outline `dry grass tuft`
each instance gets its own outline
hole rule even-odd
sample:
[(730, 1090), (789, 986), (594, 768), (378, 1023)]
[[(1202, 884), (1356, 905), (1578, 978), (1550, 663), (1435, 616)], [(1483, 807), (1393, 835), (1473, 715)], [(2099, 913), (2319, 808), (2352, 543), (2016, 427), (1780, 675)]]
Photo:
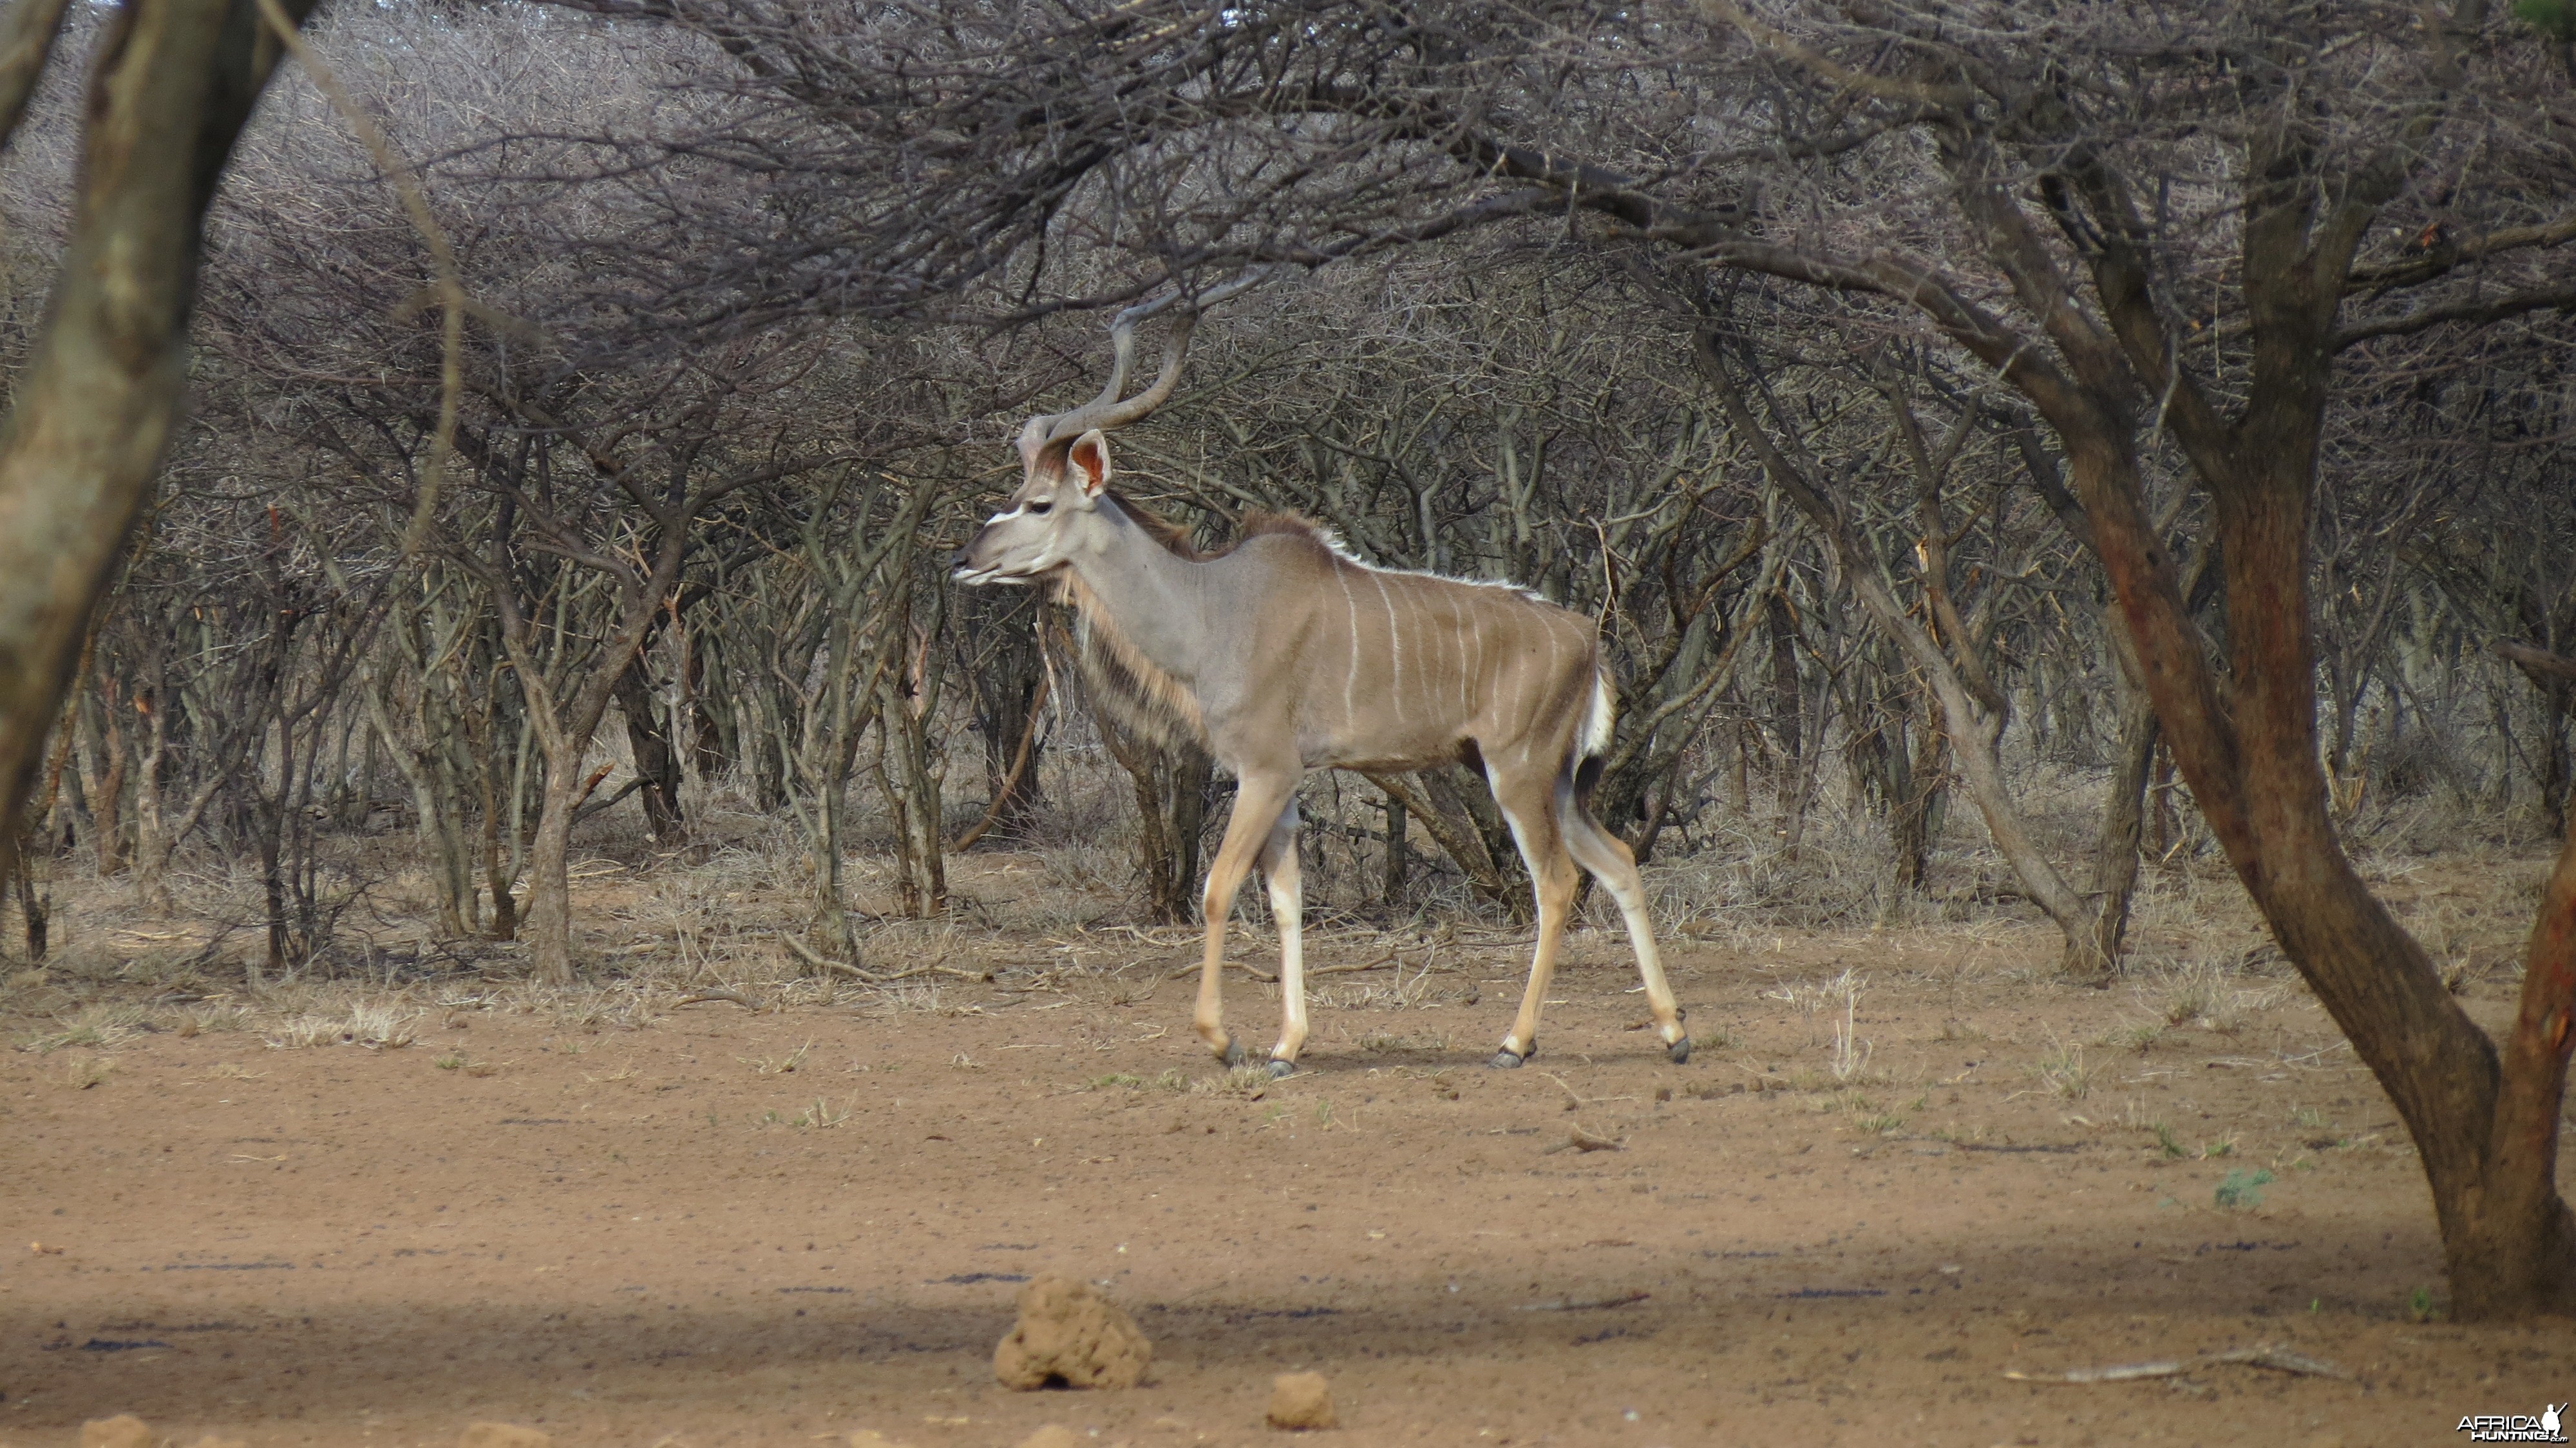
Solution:
[(115, 1060), (102, 1056), (73, 1056), (66, 1061), (63, 1073), (64, 1083), (76, 1090), (87, 1090), (107, 1080), (118, 1068)]
[(2151, 968), (2144, 973), (2138, 991), (2168, 1026), (2191, 1026), (2221, 1035), (2234, 1035), (2245, 1027), (2252, 1015), (2278, 1004), (2287, 992), (2280, 986), (2240, 987), (2240, 972), (2224, 960), (2202, 957), (2169, 967)]
[(751, 1065), (759, 1075), (782, 1075), (791, 1074), (804, 1067), (813, 1046), (810, 1040), (788, 1052), (768, 1055), (737, 1057), (741, 1063)]
[(1190, 1093), (1196, 1095), (1215, 1095), (1257, 1098), (1263, 1095), (1275, 1081), (1265, 1064), (1250, 1064), (1231, 1068), (1219, 1076), (1195, 1078), (1189, 1084)]
[(2029, 1070), (2031, 1077), (2051, 1094), (2068, 1101), (2081, 1101), (2089, 1096), (2097, 1079), (2105, 1069), (2100, 1063), (2087, 1063), (2082, 1044), (2051, 1039), (2050, 1046)]
[(21, 1041), (21, 1048), (42, 1055), (70, 1047), (105, 1049), (120, 1045), (153, 1028), (148, 1007), (137, 1004), (100, 1002), (86, 1005), (57, 1021), (57, 1029), (32, 1035)]
[(416, 1026), (421, 1013), (386, 1004), (352, 1004), (344, 1014), (334, 1015), (306, 1011), (286, 1018), (265, 1040), (272, 1049), (296, 1049), (335, 1045), (357, 1045), (372, 1049), (400, 1048), (416, 1040)]

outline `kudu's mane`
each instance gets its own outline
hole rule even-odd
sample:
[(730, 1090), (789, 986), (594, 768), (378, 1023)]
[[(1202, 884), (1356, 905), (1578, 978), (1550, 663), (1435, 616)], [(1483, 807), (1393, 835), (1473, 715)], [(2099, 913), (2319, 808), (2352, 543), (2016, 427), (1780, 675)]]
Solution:
[(1188, 528), (1149, 510), (1112, 489), (1104, 495), (1129, 519), (1174, 555), (1192, 561), (1206, 561), (1227, 556), (1253, 538), (1272, 535), (1301, 535), (1332, 551), (1339, 552), (1329, 532), (1322, 525), (1296, 514), (1276, 511), (1255, 511), (1244, 514), (1230, 542), (1211, 550), (1199, 550), (1191, 540)]
[[(1208, 746), (1204, 720), (1191, 690), (1138, 652), (1069, 567), (1057, 575), (1057, 599), (1076, 610), (1076, 658), (1093, 708), (1124, 731), (1167, 745)], [(1277, 535), (1304, 537), (1325, 553), (1339, 553), (1322, 526), (1294, 514), (1262, 511), (1245, 514), (1230, 541), (1218, 548), (1203, 551), (1192, 541), (1189, 529), (1111, 490), (1104, 495), (1124, 516), (1174, 556), (1197, 563), (1225, 557), (1255, 537)]]

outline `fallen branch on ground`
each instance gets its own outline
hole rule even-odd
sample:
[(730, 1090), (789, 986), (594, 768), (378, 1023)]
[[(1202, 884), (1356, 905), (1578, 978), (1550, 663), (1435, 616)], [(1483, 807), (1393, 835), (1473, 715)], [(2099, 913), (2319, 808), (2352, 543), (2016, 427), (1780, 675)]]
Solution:
[(880, 985), (929, 974), (941, 974), (964, 980), (981, 983), (992, 980), (991, 972), (946, 966), (941, 964), (924, 964), (889, 973), (881, 973), (821, 956), (788, 933), (781, 932), (777, 938), (793, 953), (815, 967), (845, 975), (870, 985)]
[[(1309, 980), (1330, 975), (1364, 972), (1394, 965), (1401, 969), (1403, 964), (1391, 950), (1387, 955), (1364, 963), (1343, 963), (1309, 968), (1304, 973)], [(1227, 960), (1227, 966), (1241, 970), (1264, 983), (1277, 984), (1281, 978), (1242, 961)], [(1200, 964), (1193, 963), (1168, 972), (1161, 979), (1174, 980), (1201, 970)]]
[(1540, 1303), (1520, 1304), (1514, 1309), (1527, 1312), (1546, 1311), (1577, 1311), (1613, 1308), (1647, 1299), (1652, 1294), (1644, 1289), (1597, 1299), (1563, 1299)]
[(1573, 1126), (1567, 1141), (1545, 1149), (1542, 1154), (1553, 1154), (1564, 1150), (1571, 1149), (1586, 1153), (1608, 1150), (1624, 1150), (1625, 1139), (1603, 1137), (1590, 1132), (1578, 1124)]
[(823, 957), (786, 932), (781, 932), (778, 938), (797, 956), (815, 967), (847, 975), (867, 983), (876, 983), (880, 977), (857, 966)]
[[(1264, 983), (1277, 984), (1279, 979), (1277, 975), (1264, 972), (1258, 968), (1240, 961), (1228, 960), (1225, 965), (1238, 969)], [(1202, 970), (1201, 964), (1194, 963), (1179, 968), (1164, 975), (1163, 980), (1176, 980)]]
[(2006, 1370), (2002, 1376), (2015, 1381), (2080, 1384), (2114, 1383), (2180, 1375), (2194, 1368), (2221, 1365), (2245, 1365), (2302, 1375), (2348, 1379), (2352, 1374), (2337, 1366), (2270, 1343), (2250, 1348), (2202, 1354), (2190, 1359), (2159, 1361), (2072, 1370), (2061, 1373), (2041, 1373)]
[(925, 964), (886, 974), (867, 977), (872, 984), (886, 984), (924, 975), (937, 974), (972, 982), (986, 983), (992, 980), (990, 971), (979, 971), (936, 964)]
[(744, 1008), (757, 1011), (761, 1008), (753, 1001), (739, 992), (723, 988), (711, 988), (694, 992), (679, 999), (676, 1004), (682, 1006), (700, 1003), (720, 1001), (733, 1003)]

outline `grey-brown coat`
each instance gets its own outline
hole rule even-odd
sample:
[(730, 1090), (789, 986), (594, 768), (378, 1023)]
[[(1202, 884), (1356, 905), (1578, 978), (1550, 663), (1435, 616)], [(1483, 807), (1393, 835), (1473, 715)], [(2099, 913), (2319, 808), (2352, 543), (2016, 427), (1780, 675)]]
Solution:
[(1253, 520), (1233, 548), (1206, 556), (1109, 490), (1114, 468), (1101, 429), (1051, 437), (1040, 418), (1023, 434), (1024, 484), (957, 557), (960, 583), (1051, 582), (1081, 614), (1086, 661), (1135, 720), (1196, 741), (1240, 781), (1233, 815), (1209, 873), (1203, 900), (1207, 932), (1195, 1029), (1212, 1050), (1232, 1062), (1244, 1054), (1223, 1024), (1219, 983), (1226, 920), (1243, 877), (1257, 864), (1267, 880), (1282, 940), (1283, 1031), (1271, 1055), (1274, 1072), (1291, 1069), (1308, 1033), (1303, 992), (1294, 788), (1306, 773), (1323, 768), (1405, 769), (1479, 759), (1536, 884), (1539, 939), (1520, 1011), (1493, 1064), (1516, 1066), (1534, 1052), (1538, 1021), (1581, 863), (1608, 887), (1624, 916), (1661, 1039), (1676, 1062), (1690, 1047), (1659, 962), (1633, 857), (1585, 808), (1577, 786), (1581, 765), (1607, 744), (1611, 706), (1591, 621), (1512, 586), (1377, 568), (1350, 557), (1314, 524), (1276, 515)]

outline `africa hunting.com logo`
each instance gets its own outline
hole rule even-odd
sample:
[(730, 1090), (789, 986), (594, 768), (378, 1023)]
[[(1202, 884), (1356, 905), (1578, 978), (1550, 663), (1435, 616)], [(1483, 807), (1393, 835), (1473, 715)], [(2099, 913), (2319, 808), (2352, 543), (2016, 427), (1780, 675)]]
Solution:
[(2460, 1420), (2456, 1431), (2469, 1434), (2471, 1442), (2492, 1443), (2520, 1442), (2565, 1444), (2570, 1441), (2563, 1429), (2561, 1414), (2570, 1404), (2547, 1405), (2540, 1415), (2503, 1414), (2467, 1415)]

